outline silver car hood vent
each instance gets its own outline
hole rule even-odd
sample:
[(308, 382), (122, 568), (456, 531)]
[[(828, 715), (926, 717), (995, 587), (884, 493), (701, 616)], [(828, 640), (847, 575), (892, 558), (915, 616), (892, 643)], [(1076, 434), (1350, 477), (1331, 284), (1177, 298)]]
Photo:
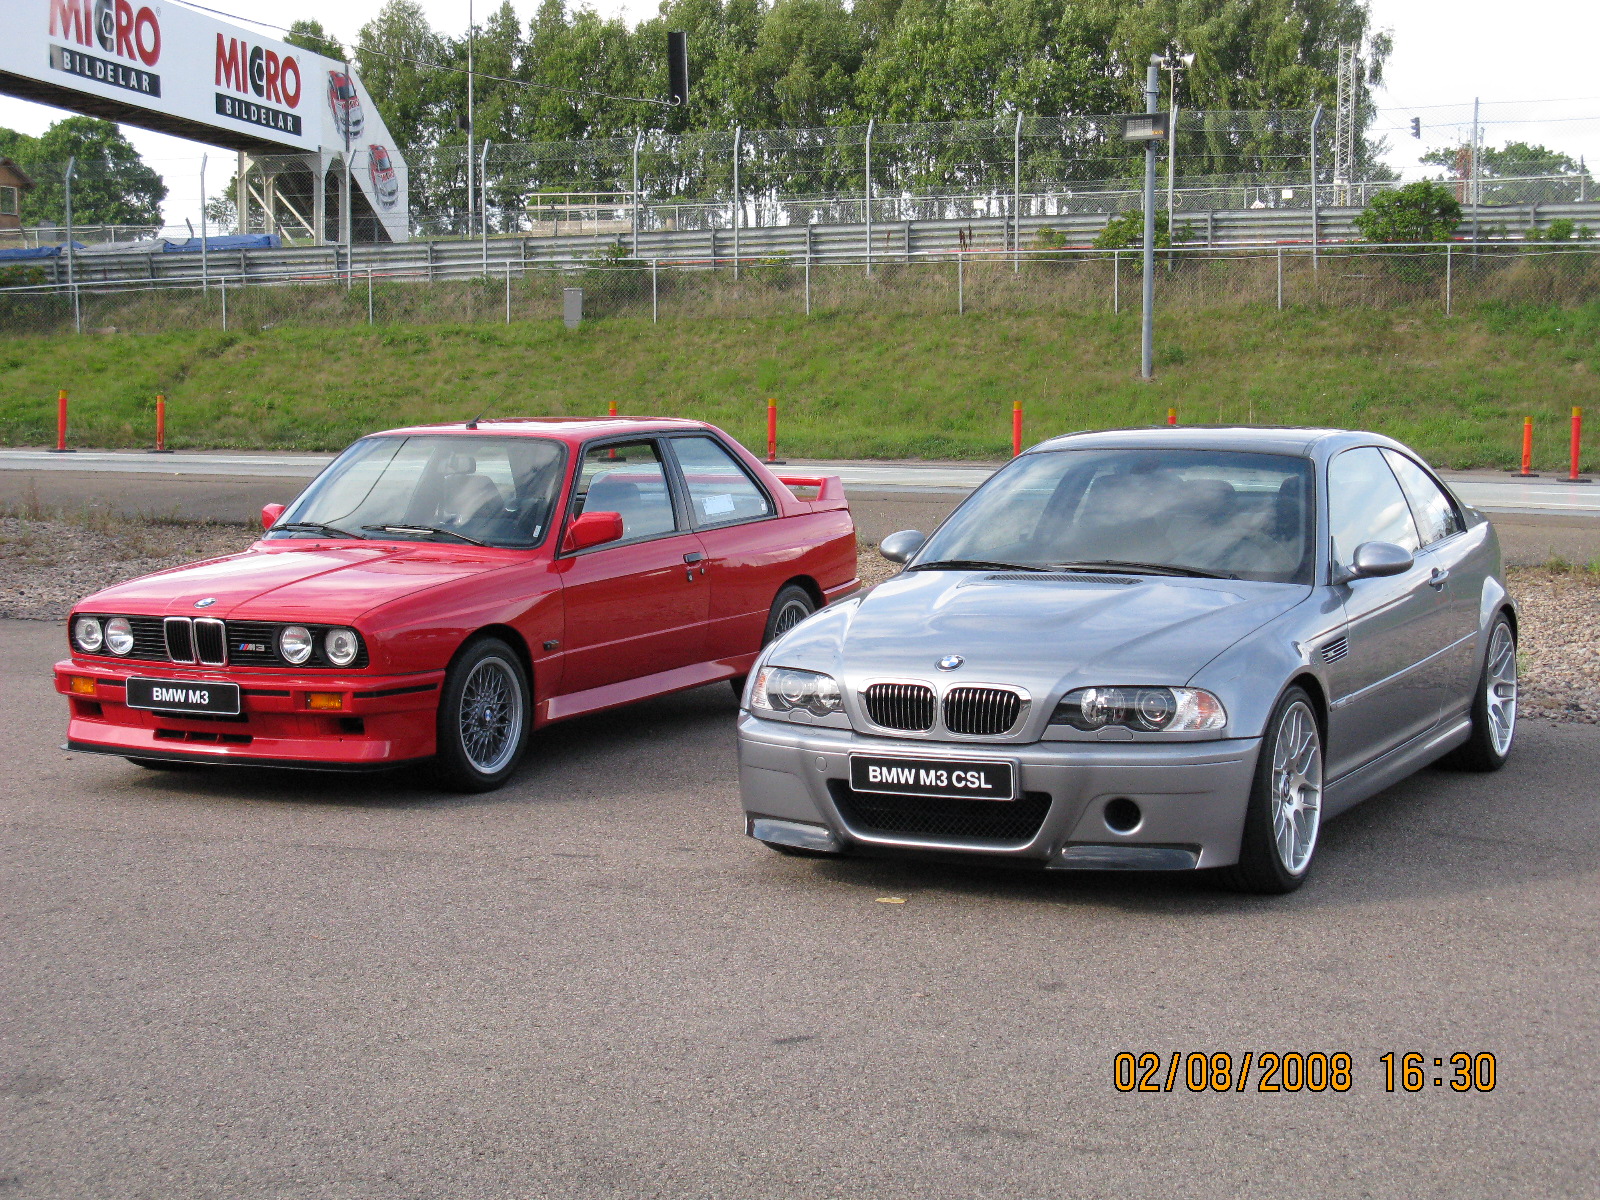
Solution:
[(993, 582), (1039, 582), (1130, 586), (1144, 582), (1141, 578), (1135, 577), (1099, 574), (1084, 572), (1013, 572), (975, 576), (963, 581), (962, 586)]

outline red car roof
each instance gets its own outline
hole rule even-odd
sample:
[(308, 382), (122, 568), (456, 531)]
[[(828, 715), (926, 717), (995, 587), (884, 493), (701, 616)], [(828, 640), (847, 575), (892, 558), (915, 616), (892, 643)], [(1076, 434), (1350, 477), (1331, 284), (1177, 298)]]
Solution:
[(475, 423), (477, 428), (468, 428), (464, 422), (415, 426), (379, 431), (378, 434), (484, 434), (537, 436), (558, 439), (575, 444), (600, 436), (623, 434), (711, 429), (708, 423), (684, 419), (622, 416), (596, 417), (482, 418)]

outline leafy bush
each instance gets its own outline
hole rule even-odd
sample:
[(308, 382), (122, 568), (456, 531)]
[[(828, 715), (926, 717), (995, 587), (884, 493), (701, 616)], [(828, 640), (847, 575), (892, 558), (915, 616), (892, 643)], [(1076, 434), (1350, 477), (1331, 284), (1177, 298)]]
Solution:
[(1461, 221), (1461, 206), (1450, 189), (1435, 181), (1418, 181), (1396, 189), (1379, 192), (1355, 219), (1355, 225), (1366, 241), (1379, 244), (1444, 242), (1449, 239)]
[[(1109, 220), (1092, 244), (1096, 249), (1124, 249), (1143, 247), (1143, 210), (1129, 210)], [(1169, 231), (1169, 215), (1164, 209), (1155, 213), (1155, 247), (1164, 249), (1171, 247), (1172, 241)]]

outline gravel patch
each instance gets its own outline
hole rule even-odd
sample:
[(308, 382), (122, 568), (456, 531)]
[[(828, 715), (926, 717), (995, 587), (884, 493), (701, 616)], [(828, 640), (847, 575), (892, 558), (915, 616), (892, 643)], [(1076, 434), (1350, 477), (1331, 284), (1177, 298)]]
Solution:
[[(78, 518), (42, 518), (0, 514), (0, 617), (45, 620), (63, 620), (75, 600), (101, 588), (150, 572), (245, 550), (257, 538), (255, 528), (237, 525), (170, 524), (85, 514)], [(1591, 572), (1512, 567), (1507, 574), (1520, 608), (1521, 715), (1573, 722), (1600, 723), (1600, 575)], [(864, 546), (858, 558), (858, 572), (864, 586), (876, 586), (899, 569)]]

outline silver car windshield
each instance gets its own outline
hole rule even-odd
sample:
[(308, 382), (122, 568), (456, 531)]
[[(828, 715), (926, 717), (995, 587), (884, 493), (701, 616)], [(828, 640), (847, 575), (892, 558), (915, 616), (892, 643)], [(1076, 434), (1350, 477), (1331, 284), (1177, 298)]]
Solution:
[(940, 563), (1005, 564), (1040, 569), (1126, 564), (1151, 570), (1287, 583), (1310, 583), (1313, 564), (1312, 466), (1308, 458), (1252, 452), (1167, 449), (1089, 449), (1037, 452), (1019, 457), (988, 481), (948, 519), (917, 555), (911, 567), (928, 570)]
[(268, 538), (334, 537), (431, 540), (513, 547), (536, 546), (546, 535), (564, 471), (565, 453), (561, 442), (529, 436), (398, 435), (365, 438), (349, 447), (281, 517)]

